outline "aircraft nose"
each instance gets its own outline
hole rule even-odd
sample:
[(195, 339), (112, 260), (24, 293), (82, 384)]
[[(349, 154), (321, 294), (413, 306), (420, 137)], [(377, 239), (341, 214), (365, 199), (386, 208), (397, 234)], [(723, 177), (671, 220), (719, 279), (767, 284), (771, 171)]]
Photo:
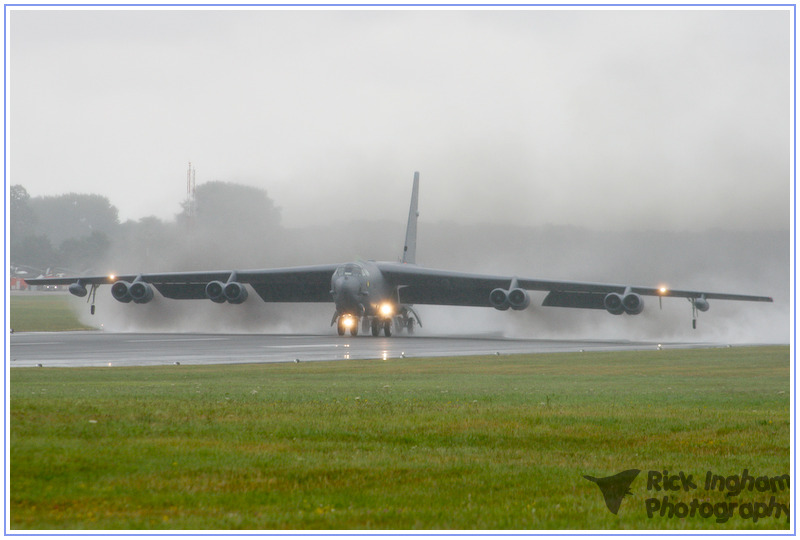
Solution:
[(360, 282), (347, 276), (338, 278), (334, 283), (333, 294), (335, 303), (340, 310), (345, 310), (349, 308), (353, 308), (359, 305)]

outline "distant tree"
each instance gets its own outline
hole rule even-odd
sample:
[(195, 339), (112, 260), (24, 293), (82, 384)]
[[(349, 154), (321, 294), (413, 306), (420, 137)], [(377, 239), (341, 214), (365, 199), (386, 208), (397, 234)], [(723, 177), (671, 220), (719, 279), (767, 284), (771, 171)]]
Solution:
[(31, 198), (26, 189), (20, 185), (13, 185), (9, 191), (10, 217), (10, 254), (12, 263), (42, 268), (63, 267), (82, 269), (93, 268), (108, 250), (110, 243), (109, 236), (113, 234), (118, 226), (117, 209), (103, 196), (70, 193), (66, 195)]
[(49, 239), (43, 235), (29, 235), (27, 236), (12, 236), (10, 243), (10, 263), (14, 265), (24, 265), (44, 269), (50, 267), (61, 266), (58, 253), (53, 247)]
[(280, 212), (263, 189), (227, 182), (216, 181), (197, 186), (194, 204), (189, 201), (183, 202), (183, 210), (177, 217), (178, 226), (182, 231), (180, 257), (175, 263), (183, 268), (234, 267), (248, 267), (265, 265), (265, 257), (280, 247)]
[(78, 238), (69, 238), (60, 244), (58, 251), (58, 256), (59, 266), (65, 266), (83, 272), (94, 269), (98, 263), (103, 259), (110, 246), (111, 242), (105, 233), (98, 231), (92, 231), (89, 235)]
[(30, 196), (25, 188), (21, 185), (12, 185), (9, 193), (10, 257), (10, 263), (16, 265), (22, 265), (40, 268), (55, 264), (57, 256), (49, 239), (43, 235), (35, 236), (36, 217), (30, 206)]
[(13, 185), (10, 189), (9, 197), (10, 213), (10, 234), (14, 237), (21, 238), (29, 236), (34, 233), (36, 222), (35, 216), (30, 206), (30, 196), (25, 188), (21, 185)]
[(36, 216), (36, 233), (46, 235), (54, 245), (58, 245), (68, 239), (83, 238), (89, 236), (94, 232), (102, 233), (108, 236), (112, 235), (119, 224), (117, 208), (110, 203), (107, 197), (94, 194), (82, 194), (70, 193), (65, 195), (37, 197), (30, 199), (30, 206)]
[(193, 207), (188, 199), (182, 203), (183, 210), (178, 217), (179, 222), (190, 223), (207, 228), (223, 228), (238, 229), (241, 233), (244, 227), (262, 232), (276, 229), (280, 223), (280, 212), (264, 190), (254, 187), (228, 182), (214, 181), (197, 186)]
[(108, 267), (116, 271), (125, 272), (141, 269), (163, 271), (180, 270), (180, 267), (175, 267), (172, 261), (176, 258), (176, 253), (180, 252), (182, 244), (177, 236), (177, 227), (174, 222), (165, 222), (153, 216), (149, 216), (136, 221), (130, 220), (121, 224), (112, 240), (112, 245), (106, 258)]

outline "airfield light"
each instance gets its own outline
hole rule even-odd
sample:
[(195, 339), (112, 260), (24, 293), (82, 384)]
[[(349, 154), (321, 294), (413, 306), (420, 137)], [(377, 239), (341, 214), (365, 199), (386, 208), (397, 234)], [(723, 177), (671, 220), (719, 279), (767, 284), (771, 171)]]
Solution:
[(385, 317), (391, 316), (393, 313), (393, 306), (389, 303), (385, 303), (380, 306), (380, 313)]

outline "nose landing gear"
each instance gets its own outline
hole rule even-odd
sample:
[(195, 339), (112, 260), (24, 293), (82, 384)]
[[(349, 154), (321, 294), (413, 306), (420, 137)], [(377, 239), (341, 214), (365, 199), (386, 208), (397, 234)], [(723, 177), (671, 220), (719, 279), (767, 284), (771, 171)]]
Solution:
[(338, 316), (336, 323), (337, 325), (337, 332), (339, 336), (343, 336), (348, 330), (352, 336), (358, 336), (358, 321), (355, 317), (348, 315)]

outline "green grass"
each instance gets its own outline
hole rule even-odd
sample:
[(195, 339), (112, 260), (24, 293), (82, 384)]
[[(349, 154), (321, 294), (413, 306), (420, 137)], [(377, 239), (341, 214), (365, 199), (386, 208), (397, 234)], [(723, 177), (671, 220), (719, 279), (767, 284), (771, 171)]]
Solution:
[(46, 294), (40, 294), (22, 293), (9, 295), (10, 307), (10, 326), (15, 332), (88, 330), (93, 328), (83, 325), (70, 306), (70, 295), (54, 292)]
[[(10, 525), (14, 529), (550, 529), (789, 528), (785, 519), (742, 520), (738, 515), (721, 524), (712, 519), (647, 517), (644, 501), (655, 494), (647, 491), (647, 470), (683, 471), (698, 480), (709, 470), (727, 477), (747, 469), (756, 476), (788, 474), (790, 465), (789, 347), (719, 349), (330, 362), (290, 364), (84, 369), (11, 369)], [(581, 476), (608, 476), (630, 468), (642, 469), (616, 516), (607, 511), (598, 487)], [(676, 502), (732, 500), (700, 488), (697, 492), (671, 494)], [(742, 502), (769, 501), (763, 494), (745, 492), (734, 500)], [(781, 502), (790, 503), (788, 491), (775, 494)]]

